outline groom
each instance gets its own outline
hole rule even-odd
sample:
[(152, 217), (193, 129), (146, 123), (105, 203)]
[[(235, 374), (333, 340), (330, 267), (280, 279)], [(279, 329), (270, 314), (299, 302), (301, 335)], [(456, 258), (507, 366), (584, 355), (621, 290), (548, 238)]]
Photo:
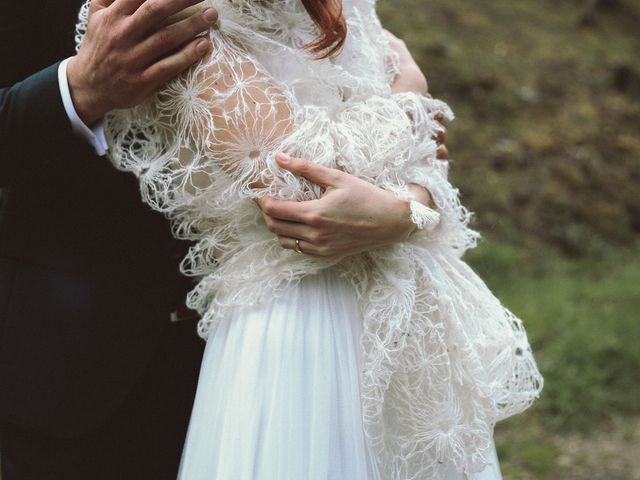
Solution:
[[(91, 21), (81, 52), (63, 65), (59, 61), (73, 55), (73, 29), (80, 0), (0, 0), (0, 184), (2, 191), (0, 214), (0, 447), (2, 480), (53, 480), (64, 479), (119, 480), (174, 479), (195, 390), (203, 345), (195, 334), (195, 315), (182, 307), (191, 283), (176, 270), (186, 246), (172, 238), (168, 222), (141, 202), (135, 177), (115, 170), (105, 158), (99, 129), (91, 130), (109, 110), (135, 105), (152, 93), (157, 87), (201, 58), (211, 46), (193, 37), (215, 22), (216, 13), (199, 11), (180, 23), (160, 28), (166, 18), (199, 0), (93, 0)], [(366, 206), (359, 201), (358, 192), (372, 187), (344, 173), (314, 166), (311, 162), (294, 159), (282, 166), (325, 185), (328, 194), (312, 205), (264, 200), (265, 218), (285, 248), (292, 248), (290, 235), (308, 239), (300, 243), (313, 254), (329, 256), (350, 254), (400, 240), (408, 234), (403, 211), (387, 207), (394, 199), (381, 190)]]
[[(60, 76), (67, 74), (78, 116), (91, 126), (105, 110), (138, 102), (164, 81), (182, 71), (203, 55), (190, 39), (213, 23), (201, 13), (163, 37), (149, 33), (172, 11), (197, 2), (180, 0), (154, 1), (96, 0), (96, 20), (89, 30), (83, 65), (71, 63), (64, 72), (59, 61), (73, 55), (73, 32), (81, 0), (4, 0), (0, 2), (0, 63), (0, 147), (0, 184), (2, 191), (0, 218), (0, 441), (2, 480), (105, 479), (174, 479), (195, 389), (203, 345), (195, 334), (195, 317), (182, 306), (191, 283), (176, 270), (186, 246), (172, 238), (167, 221), (142, 204), (134, 176), (118, 172), (94, 152), (100, 145), (91, 131), (76, 124), (77, 136), (62, 96)], [(148, 79), (127, 89), (120, 79), (144, 67), (158, 67)], [(140, 10), (135, 23), (122, 24)]]

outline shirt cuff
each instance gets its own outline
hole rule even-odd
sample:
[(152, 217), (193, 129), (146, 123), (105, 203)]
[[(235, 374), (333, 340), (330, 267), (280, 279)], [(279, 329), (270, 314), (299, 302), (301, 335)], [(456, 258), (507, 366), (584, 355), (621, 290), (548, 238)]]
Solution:
[(70, 121), (74, 133), (82, 138), (93, 147), (97, 155), (102, 156), (106, 154), (108, 148), (104, 131), (103, 121), (101, 121), (92, 129), (86, 126), (77, 113), (74, 107), (68, 82), (67, 73), (67, 66), (70, 58), (61, 62), (58, 71), (58, 79), (60, 92), (65, 110)]

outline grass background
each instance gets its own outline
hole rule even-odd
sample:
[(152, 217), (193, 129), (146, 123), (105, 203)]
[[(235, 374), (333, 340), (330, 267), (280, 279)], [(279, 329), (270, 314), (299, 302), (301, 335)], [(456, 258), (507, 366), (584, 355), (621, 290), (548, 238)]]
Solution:
[(640, 474), (636, 457), (640, 451), (640, 442), (637, 416), (640, 412), (640, 361), (638, 312), (640, 308), (640, 256), (637, 248), (614, 249), (596, 258), (567, 258), (549, 249), (528, 249), (493, 241), (484, 241), (478, 250), (469, 255), (468, 260), (507, 306), (523, 318), (545, 381), (543, 395), (531, 410), (498, 425), (495, 433), (505, 478), (566, 479), (635, 479)]
[(466, 258), (503, 302), (524, 321), (546, 383), (542, 397), (530, 411), (497, 425), (496, 438), (505, 479), (640, 479), (640, 196), (640, 0), (484, 0), (379, 0), (378, 9), (384, 25), (405, 41), (428, 77), (431, 92), (451, 104), (458, 117), (449, 127), (448, 144), (452, 161), (452, 179), (461, 189), (464, 203), (477, 213), (475, 224), (485, 238)]

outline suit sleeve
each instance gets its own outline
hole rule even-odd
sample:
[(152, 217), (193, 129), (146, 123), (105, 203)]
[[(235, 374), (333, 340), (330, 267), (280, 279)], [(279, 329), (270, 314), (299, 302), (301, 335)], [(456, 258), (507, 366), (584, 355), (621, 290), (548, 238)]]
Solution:
[(74, 137), (69, 120), (63, 105), (60, 93), (57, 72), (60, 63), (56, 63), (9, 87), (0, 89), (0, 185), (7, 185), (20, 176), (37, 169), (51, 160), (51, 153), (70, 148), (82, 141)]

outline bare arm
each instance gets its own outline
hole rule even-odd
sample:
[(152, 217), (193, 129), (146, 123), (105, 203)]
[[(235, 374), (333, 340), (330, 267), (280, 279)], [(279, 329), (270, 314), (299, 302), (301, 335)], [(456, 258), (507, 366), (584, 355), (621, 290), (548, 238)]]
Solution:
[(398, 55), (400, 74), (395, 78), (391, 88), (393, 93), (406, 92), (414, 92), (423, 95), (428, 95), (428, 84), (426, 78), (411, 55), (404, 41), (400, 39), (387, 30), (382, 30), (389, 43), (390, 48)]
[[(398, 199), (395, 195), (339, 170), (324, 168), (308, 160), (295, 158), (289, 160), (279, 157), (281, 167), (324, 187), (326, 192), (320, 200), (305, 202), (292, 202), (266, 198), (259, 201), (268, 228), (276, 235), (284, 248), (294, 249), (298, 239), (303, 252), (332, 258), (348, 256), (405, 240), (417, 227), (410, 221), (410, 211), (408, 202)], [(393, 92), (410, 91), (428, 96), (426, 79), (411, 56), (403, 42), (389, 34), (391, 46), (400, 57), (400, 73), (392, 86)], [(418, 201), (428, 206), (434, 205), (430, 193), (420, 185), (410, 185), (410, 191)], [(444, 142), (447, 131), (443, 128), (439, 139), (438, 158), (446, 158), (448, 153)]]

